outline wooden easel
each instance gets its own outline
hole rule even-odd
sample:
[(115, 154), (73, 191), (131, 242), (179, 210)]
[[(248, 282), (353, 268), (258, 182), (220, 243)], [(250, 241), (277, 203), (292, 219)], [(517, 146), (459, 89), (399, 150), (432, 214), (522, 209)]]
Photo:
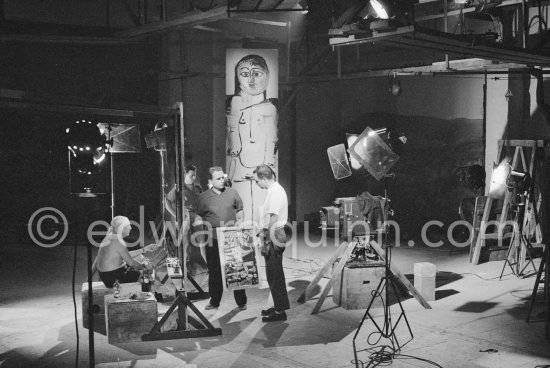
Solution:
[[(302, 294), (297, 301), (303, 303), (311, 298), (313, 291), (328, 270), (332, 268), (334, 263), (340, 258), (336, 267), (332, 273), (327, 284), (322, 291), (318, 300), (311, 313), (312, 314), (317, 314), (333, 286), (338, 275), (341, 274), (344, 267), (356, 246), (359, 244), (359, 241), (349, 242), (343, 242), (337, 249), (324, 266), (318, 272), (306, 289)], [(392, 264), (390, 264), (390, 269), (393, 274), (409, 291), (422, 306), (427, 309), (432, 309), (429, 304), (403, 274)], [(385, 251), (380, 245), (373, 240), (371, 240), (367, 243), (377, 252), (379, 256), (385, 260)], [(367, 241), (365, 238), (363, 241)]]
[[(476, 224), (476, 220), (474, 218), (474, 229), (470, 251), (470, 263), (477, 265), (479, 261), (481, 250), (485, 245), (486, 240), (495, 239), (501, 239), (508, 235), (502, 234), (503, 227), (508, 218), (510, 207), (514, 200), (512, 192), (506, 190), (501, 213), (499, 218), (496, 223), (497, 229), (497, 233), (486, 233), (487, 224), (488, 224), (491, 211), (495, 201), (493, 197), (486, 197), (483, 214), (480, 223)], [(511, 170), (526, 172), (532, 177), (536, 156), (537, 148), (545, 147), (545, 141), (541, 140), (499, 140), (497, 160), (499, 163), (506, 158), (506, 148), (510, 147), (514, 148), (513, 158), (510, 163)], [(520, 265), (518, 266), (522, 269), (525, 262), (526, 251), (520, 248), (521, 254), (519, 259)], [(508, 257), (515, 257), (515, 253), (509, 252)], [(475, 204), (481, 203), (479, 196)], [(528, 220), (526, 215), (525, 220)]]

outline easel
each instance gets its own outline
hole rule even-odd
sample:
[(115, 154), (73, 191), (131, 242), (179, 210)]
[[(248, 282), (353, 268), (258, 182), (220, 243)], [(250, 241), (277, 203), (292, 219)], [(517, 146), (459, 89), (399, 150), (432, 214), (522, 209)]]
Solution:
[[(501, 239), (505, 236), (501, 233), (504, 229), (505, 223), (507, 220), (514, 193), (505, 190), (504, 199), (501, 214), (497, 222), (497, 233), (486, 233), (489, 218), (494, 202), (494, 198), (490, 196), (486, 198), (483, 215), (479, 227), (479, 231), (475, 230), (473, 234), (470, 251), (470, 263), (477, 265), (479, 261), (481, 250), (485, 245), (485, 240), (496, 239)], [(532, 177), (534, 164), (535, 164), (537, 148), (541, 148), (545, 146), (545, 141), (541, 140), (499, 140), (497, 160), (500, 163), (506, 156), (506, 147), (510, 147), (514, 148), (514, 153), (510, 165), (512, 170), (516, 170), (526, 172)], [(520, 248), (521, 253), (518, 261), (520, 269), (524, 267), (526, 251)], [(478, 204), (482, 202), (476, 200), (476, 209)], [(515, 256), (515, 254), (509, 254), (509, 258)]]
[[(359, 243), (359, 241), (353, 241), (351, 242), (343, 242), (337, 249), (324, 266), (318, 272), (306, 289), (302, 294), (297, 301), (303, 303), (311, 298), (314, 289), (318, 286), (319, 282), (324, 276), (328, 270), (332, 268), (335, 262), (340, 258), (337, 265), (331, 275), (327, 284), (322, 291), (320, 296), (311, 314), (317, 314), (331, 289), (338, 275), (341, 274), (354, 249)], [(426, 309), (432, 309), (429, 304), (394, 264), (390, 264), (390, 268), (392, 273), (408, 290), (413, 297)], [(384, 261), (385, 259), (385, 251), (375, 240), (369, 240), (368, 243)], [(367, 235), (360, 241), (367, 242)]]
[[(185, 282), (182, 278), (182, 288), (176, 291), (176, 298), (168, 310), (161, 319), (154, 325), (149, 333), (142, 336), (142, 341), (147, 341), (215, 336), (222, 334), (222, 329), (214, 327), (202, 313), (195, 307), (186, 294), (184, 287)], [(175, 131), (173, 146), (176, 158), (175, 165), (176, 189), (176, 223), (183, 224), (185, 219), (184, 204), (182, 200), (181, 189), (185, 183), (182, 176), (182, 170), (184, 166), (184, 135), (183, 112), (183, 103), (177, 103), (178, 113), (177, 120), (174, 125)], [(187, 235), (182, 226), (182, 229), (176, 229), (176, 233), (175, 240), (181, 267), (186, 267), (186, 260), (185, 243), (187, 240)], [(178, 309), (178, 324), (176, 330), (162, 332), (161, 328), (177, 307)], [(197, 319), (188, 315), (188, 307), (199, 318)], [(188, 273), (184, 272), (183, 277), (188, 278)], [(167, 141), (166, 147), (168, 152), (170, 146)], [(196, 330), (190, 330), (191, 326)]]

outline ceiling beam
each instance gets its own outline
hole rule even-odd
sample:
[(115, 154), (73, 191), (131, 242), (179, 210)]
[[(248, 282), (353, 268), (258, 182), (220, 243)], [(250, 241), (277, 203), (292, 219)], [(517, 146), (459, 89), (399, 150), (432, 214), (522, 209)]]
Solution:
[(156, 22), (114, 33), (114, 37), (135, 37), (160, 32), (167, 31), (174, 28), (192, 27), (206, 24), (223, 19), (227, 19), (227, 10), (225, 6), (221, 6), (207, 11), (191, 11), (171, 20), (162, 22)]
[(139, 41), (126, 38), (100, 37), (86, 37), (64, 36), (60, 36), (38, 35), (40, 34), (30, 35), (7, 34), (5, 35), (0, 35), (0, 42), (29, 42), (52, 43), (79, 44), (95, 44), (110, 45), (136, 43)]
[(260, 19), (246, 18), (235, 18), (234, 20), (241, 22), (257, 24), (264, 25), (276, 26), (283, 27), (287, 27), (288, 23), (289, 22), (283, 22), (264, 20)]
[(40, 111), (45, 111), (69, 113), (78, 113), (105, 116), (133, 117), (150, 118), (155, 119), (153, 118), (167, 117), (170, 113), (168, 109), (148, 110), (137, 110), (105, 108), (84, 106), (68, 105), (52, 103), (9, 101), (0, 101), (0, 108), (30, 109)]
[[(435, 63), (430, 65), (415, 67), (398, 68), (397, 74), (401, 76), (414, 76), (418, 77), (427, 76), (431, 77), (437, 75), (465, 75), (469, 74), (473, 75), (492, 74), (504, 75), (513, 74), (522, 74), (529, 73), (529, 68), (523, 64), (495, 64), (485, 60), (475, 59), (452, 60), (447, 68), (446, 63)], [(369, 78), (378, 78), (382, 77), (386, 78), (396, 72), (395, 68), (391, 69), (386, 69), (362, 72), (342, 74), (340, 77), (336, 74), (300, 77), (291, 79), (289, 84), (296, 84), (358, 79)], [(550, 74), (550, 70), (543, 70), (542, 73), (546, 75)], [(525, 69), (523, 70), (508, 70), (511, 69)], [(286, 83), (280, 82), (280, 84), (288, 84)]]

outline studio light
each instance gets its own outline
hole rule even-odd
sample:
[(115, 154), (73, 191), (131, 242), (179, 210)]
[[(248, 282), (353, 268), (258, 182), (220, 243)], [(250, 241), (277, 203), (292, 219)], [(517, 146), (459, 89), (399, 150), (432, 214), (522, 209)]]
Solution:
[(381, 1), (375, 0), (370, 0), (370, 3), (374, 11), (375, 15), (376, 18), (383, 19), (390, 19), (390, 17), (386, 8)]
[(399, 79), (397, 77), (397, 73), (394, 73), (392, 78), (390, 79), (389, 86), (389, 92), (394, 96), (398, 96), (400, 95), (402, 91)]
[(507, 157), (503, 159), (499, 165), (493, 168), (493, 172), (491, 176), (491, 179), (488, 196), (492, 198), (499, 199), (503, 199), (508, 187), (507, 184), (507, 180), (511, 170), (511, 157)]
[(105, 158), (106, 154), (104, 150), (108, 147), (106, 137), (99, 128), (98, 125), (86, 120), (76, 120), (71, 127), (66, 129), (67, 139), (68, 145), (67, 146), (70, 156), (71, 172), (77, 175), (84, 176), (89, 176), (98, 174), (101, 172), (103, 164), (106, 162)]
[(374, 31), (386, 31), (393, 30), (398, 27), (410, 24), (408, 17), (409, 9), (411, 6), (408, 1), (376, 0), (370, 0), (366, 7), (361, 10), (360, 15), (363, 20), (370, 22), (370, 29)]
[[(352, 156), (350, 156), (349, 159), (351, 168), (355, 170), (359, 170), (362, 166), (360, 162)], [(347, 138), (347, 146), (348, 148), (352, 146), (357, 139), (359, 135), (357, 134), (348, 134), (350, 133), (346, 134)]]

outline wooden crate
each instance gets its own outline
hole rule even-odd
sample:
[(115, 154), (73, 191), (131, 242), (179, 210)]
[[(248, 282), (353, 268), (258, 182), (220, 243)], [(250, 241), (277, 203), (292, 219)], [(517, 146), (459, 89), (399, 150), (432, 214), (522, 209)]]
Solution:
[[(106, 295), (113, 294), (113, 289), (107, 287), (101, 282), (92, 282), (93, 303), (94, 317), (95, 324), (94, 329), (99, 332), (105, 332), (105, 307), (104, 298)], [(86, 282), (82, 284), (81, 292), (82, 306), (82, 319), (84, 328), (88, 328), (89, 324), (87, 311), (88, 309), (88, 283)], [(134, 283), (124, 283), (120, 284), (120, 292), (121, 296), (129, 296), (133, 293), (141, 292), (141, 282), (136, 282)]]
[[(381, 263), (375, 262), (371, 264), (366, 263), (360, 267), (356, 267), (352, 268), (345, 266), (341, 274), (335, 275), (336, 277), (333, 289), (333, 302), (345, 309), (366, 309), (373, 298), (373, 294), (385, 272), (385, 269)], [(378, 308), (383, 307), (379, 297), (375, 299), (372, 308)]]
[[(112, 294), (112, 289), (108, 288), (101, 282), (92, 282), (92, 295), (94, 318), (94, 330), (98, 330), (99, 325), (104, 325), (105, 318), (104, 297), (109, 294)], [(86, 282), (82, 284), (81, 292), (82, 306), (82, 321), (84, 329), (89, 327), (88, 312), (88, 283)]]
[(152, 328), (156, 324), (158, 317), (157, 302), (153, 293), (149, 293), (148, 299), (142, 300), (134, 300), (126, 298), (121, 298), (115, 299), (113, 295), (107, 295), (105, 298), (105, 316), (108, 341), (111, 344), (142, 341), (142, 335), (149, 333)]

